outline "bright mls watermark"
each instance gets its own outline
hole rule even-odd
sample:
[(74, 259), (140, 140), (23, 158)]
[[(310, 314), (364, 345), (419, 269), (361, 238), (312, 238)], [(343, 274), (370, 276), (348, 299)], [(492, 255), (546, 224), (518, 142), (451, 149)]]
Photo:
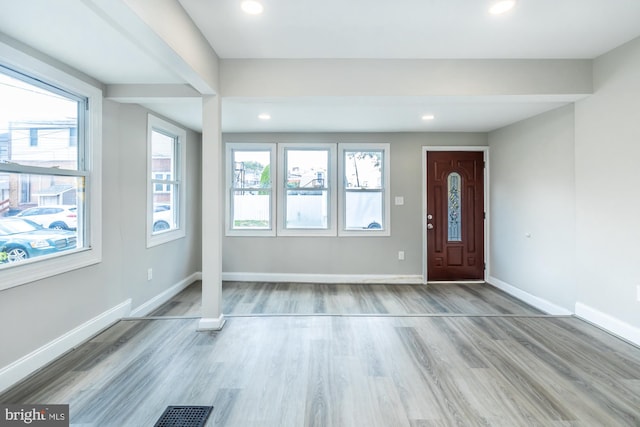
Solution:
[(16, 404), (12, 405), (0, 405), (0, 427), (21, 426), (56, 427), (69, 427), (69, 405), (35, 405), (29, 404), (19, 405)]

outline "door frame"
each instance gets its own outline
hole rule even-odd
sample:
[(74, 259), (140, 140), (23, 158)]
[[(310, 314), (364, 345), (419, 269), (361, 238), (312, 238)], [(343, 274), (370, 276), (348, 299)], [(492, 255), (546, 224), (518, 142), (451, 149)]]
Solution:
[[(479, 151), (483, 152), (483, 158), (485, 165), (483, 177), (484, 181), (484, 206), (486, 215), (484, 223), (484, 262), (486, 265), (484, 272), (484, 278), (481, 282), (485, 282), (490, 276), (490, 211), (489, 199), (490, 191), (489, 172), (490, 168), (489, 157), (489, 146), (422, 146), (422, 216), (421, 220), (422, 226), (422, 248), (423, 254), (422, 258), (423, 268), (422, 274), (423, 278), (423, 285), (429, 282), (427, 275), (428, 270), (427, 247), (427, 219), (427, 153), (430, 151)], [(463, 281), (465, 283), (478, 281)], [(451, 284), (456, 282), (447, 282)]]

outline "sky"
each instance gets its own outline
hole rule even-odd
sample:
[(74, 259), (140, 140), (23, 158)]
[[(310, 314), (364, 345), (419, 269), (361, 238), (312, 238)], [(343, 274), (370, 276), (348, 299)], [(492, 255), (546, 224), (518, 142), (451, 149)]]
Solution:
[(44, 120), (48, 121), (77, 119), (77, 101), (69, 99), (4, 74), (0, 73), (0, 133), (5, 133), (10, 121), (37, 121)]

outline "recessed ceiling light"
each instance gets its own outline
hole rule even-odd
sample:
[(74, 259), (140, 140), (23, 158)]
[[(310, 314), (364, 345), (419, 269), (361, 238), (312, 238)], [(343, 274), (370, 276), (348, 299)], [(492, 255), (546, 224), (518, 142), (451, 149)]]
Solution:
[(254, 0), (244, 0), (241, 4), (241, 8), (245, 13), (253, 15), (257, 15), (262, 13), (264, 9), (262, 4), (258, 1)]
[(434, 119), (436, 117), (432, 114), (426, 114), (421, 117), (423, 121), (429, 121)]
[(505, 13), (510, 10), (515, 6), (516, 0), (499, 0), (501, 1), (495, 1), (491, 6), (488, 12), (494, 15), (497, 15)]
[(269, 120), (271, 119), (271, 115), (267, 113), (262, 113), (258, 115), (258, 118), (261, 120)]

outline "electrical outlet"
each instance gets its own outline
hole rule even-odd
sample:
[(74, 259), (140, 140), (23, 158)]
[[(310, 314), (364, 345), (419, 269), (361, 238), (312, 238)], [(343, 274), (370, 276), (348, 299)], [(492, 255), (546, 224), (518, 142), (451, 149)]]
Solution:
[(399, 251), (398, 254), (398, 260), (403, 260), (405, 259), (405, 255), (404, 251)]
[(148, 281), (152, 280), (153, 276), (153, 272), (152, 268), (149, 268), (147, 272), (147, 279)]

